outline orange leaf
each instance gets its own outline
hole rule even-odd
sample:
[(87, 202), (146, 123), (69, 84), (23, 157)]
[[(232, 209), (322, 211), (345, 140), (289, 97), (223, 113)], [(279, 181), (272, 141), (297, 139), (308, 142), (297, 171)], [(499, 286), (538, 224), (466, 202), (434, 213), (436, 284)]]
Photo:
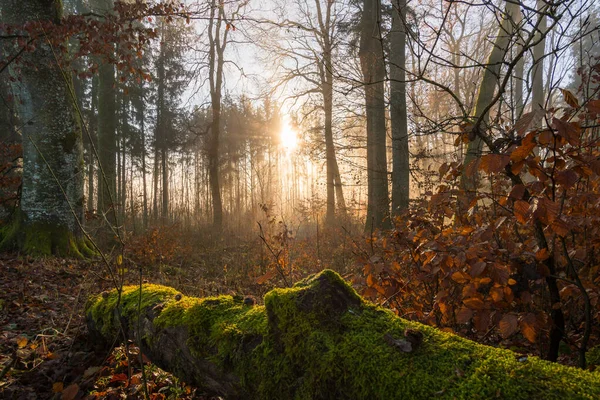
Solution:
[(470, 281), (471, 278), (469, 274), (466, 273), (461, 271), (457, 271), (451, 275), (451, 279), (460, 284), (466, 283), (466, 282)]
[(516, 163), (517, 162), (524, 160), (531, 152), (534, 148), (536, 144), (535, 142), (525, 142), (525, 141), (513, 151), (510, 156), (510, 160)]
[(574, 108), (579, 108), (579, 103), (577, 99), (569, 90), (560, 88), (560, 90), (563, 95), (565, 102), (570, 106)]
[(525, 224), (529, 218), (530, 216), (530, 212), (529, 210), (530, 206), (528, 202), (523, 200), (517, 200), (514, 204), (514, 212), (515, 216), (520, 223)]
[(272, 268), (263, 275), (255, 279), (255, 282), (258, 284), (263, 284), (272, 278), (277, 274), (277, 270), (274, 268)]
[(117, 374), (113, 375), (110, 381), (111, 383), (114, 382), (119, 382), (126, 381), (128, 380), (128, 376), (126, 374), (122, 373), (121, 374)]
[(526, 316), (521, 319), (520, 324), (520, 328), (521, 332), (529, 342), (534, 343), (536, 342), (538, 332), (536, 315), (532, 313), (528, 313)]
[(468, 307), (476, 310), (483, 309), (485, 304), (484, 303), (480, 298), (475, 297), (471, 297), (463, 300), (463, 303)]
[(504, 296), (504, 292), (502, 288), (500, 287), (493, 287), (495, 288), (491, 288), (489, 293), (492, 298), (494, 302), (499, 302), (503, 300)]
[(513, 314), (505, 314), (499, 322), (499, 327), (501, 335), (505, 340), (507, 338), (516, 332), (518, 324), (518, 318)]
[(28, 338), (23, 336), (19, 336), (18, 338), (17, 336), (17, 342), (18, 348), (23, 348), (27, 345), (28, 341)]
[(63, 391), (63, 382), (57, 382), (52, 385), (52, 389), (54, 393), (59, 393)]
[(549, 258), (549, 256), (550, 256), (547, 248), (543, 248), (539, 250), (538, 250), (535, 255), (536, 260), (539, 262), (543, 261)]

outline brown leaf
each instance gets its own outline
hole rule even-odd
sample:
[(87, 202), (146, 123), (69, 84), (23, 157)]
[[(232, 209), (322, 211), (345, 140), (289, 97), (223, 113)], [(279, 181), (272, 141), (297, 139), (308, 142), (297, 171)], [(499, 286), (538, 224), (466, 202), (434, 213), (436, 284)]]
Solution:
[(525, 192), (525, 186), (522, 184), (518, 184), (514, 186), (513, 187), (508, 197), (518, 200), (522, 199)]
[(78, 384), (74, 383), (64, 389), (62, 392), (61, 400), (74, 400), (77, 395), (79, 391), (79, 387)]
[(568, 235), (571, 229), (569, 225), (566, 222), (559, 218), (557, 218), (552, 222), (551, 227), (554, 232), (559, 236), (564, 237)]
[(542, 145), (552, 144), (554, 141), (554, 135), (552, 131), (548, 129), (547, 129), (540, 132), (538, 138), (539, 143)]
[(588, 102), (587, 107), (589, 112), (592, 113), (600, 114), (600, 100), (592, 100)]
[(512, 314), (505, 314), (499, 322), (499, 327), (502, 338), (506, 339), (516, 332), (518, 325), (518, 320), (516, 315)]
[(500, 154), (487, 154), (481, 157), (480, 169), (489, 174), (494, 174), (502, 171), (505, 167), (510, 162), (510, 158), (508, 155)]
[(471, 266), (470, 271), (471, 276), (476, 277), (480, 276), (485, 270), (487, 265), (487, 263), (483, 261), (479, 261), (477, 262)]
[(467, 307), (462, 306), (464, 307), (461, 307), (457, 314), (456, 319), (457, 317), (457, 323), (462, 324), (468, 323), (471, 319), (473, 316), (473, 310)]
[(537, 108), (533, 112), (524, 113), (519, 120), (515, 123), (515, 129), (518, 135), (522, 137), (530, 128), (534, 121), (542, 118), (545, 113), (542, 109)]
[(557, 118), (553, 118), (552, 123), (552, 127), (556, 130), (559, 135), (567, 140), (567, 142), (573, 146), (578, 146), (580, 143), (580, 138), (579, 136), (581, 129), (578, 123), (574, 122), (567, 122)]
[(556, 176), (556, 182), (561, 185), (566, 189), (569, 189), (575, 185), (579, 179), (579, 174), (570, 168), (569, 170), (559, 171)]

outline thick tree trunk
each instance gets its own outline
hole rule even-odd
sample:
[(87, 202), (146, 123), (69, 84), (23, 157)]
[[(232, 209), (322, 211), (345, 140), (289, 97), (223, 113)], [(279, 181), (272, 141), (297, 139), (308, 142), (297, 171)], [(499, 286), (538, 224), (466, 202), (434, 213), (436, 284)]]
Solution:
[(365, 231), (373, 228), (384, 228), (389, 226), (389, 203), (387, 165), (385, 107), (384, 88), (385, 68), (383, 58), (383, 49), (380, 37), (380, 13), (381, 5), (379, 0), (364, 0), (364, 4), (361, 22), (361, 31), (359, 55), (364, 82), (367, 128), (368, 201), (367, 216)]
[(112, 344), (119, 333), (118, 324), (128, 338), (138, 342), (142, 350), (153, 362), (209, 395), (235, 399), (405, 399), (502, 398), (507, 399), (600, 398), (600, 382), (594, 373), (547, 362), (532, 356), (523, 362), (514, 352), (485, 346), (423, 325), (398, 318), (393, 313), (366, 302), (333, 271), (326, 270), (295, 285), (290, 289), (276, 289), (266, 294), (263, 307), (240, 297), (222, 296), (203, 299), (181, 296), (172, 288), (154, 285), (130, 286), (122, 289), (119, 312), (115, 308), (118, 296), (115, 291), (90, 299), (86, 313), (88, 326), (94, 342)]
[(406, 44), (406, 0), (394, 0), (392, 6), (392, 28), (390, 40), (390, 111), (392, 134), (392, 157), (393, 161), (392, 184), (392, 214), (397, 215), (408, 208), (410, 175), (409, 166), (409, 146), (408, 135), (405, 72), (406, 60), (405, 50)]
[(13, 102), (9, 100), (12, 96), (9, 84), (8, 73), (4, 72), (0, 77), (0, 225), (8, 222), (14, 210), (18, 200), (18, 189), (20, 185), (21, 176), (21, 172), (19, 168), (20, 162), (19, 158), (21, 154), (19, 148), (21, 144), (21, 139), (17, 133), (16, 129), (17, 123)]
[[(82, 256), (81, 251), (90, 252), (83, 239), (77, 220), (83, 213), (84, 200), (83, 191), (83, 151), (80, 121), (76, 115), (71, 75), (62, 73), (51, 47), (41, 39), (34, 51), (27, 56), (24, 62), (31, 63), (36, 67), (21, 68), (19, 83), (14, 86), (18, 96), (17, 107), (22, 126), (23, 154), (23, 175), (20, 208), (12, 223), (4, 226), (0, 232), (0, 247), (17, 247), (30, 254), (39, 255), (59, 254), (64, 255)], [(9, 0), (3, 4), (3, 16), (7, 22), (22, 25), (30, 21), (47, 20), (58, 23), (63, 10), (60, 1), (28, 0)]]

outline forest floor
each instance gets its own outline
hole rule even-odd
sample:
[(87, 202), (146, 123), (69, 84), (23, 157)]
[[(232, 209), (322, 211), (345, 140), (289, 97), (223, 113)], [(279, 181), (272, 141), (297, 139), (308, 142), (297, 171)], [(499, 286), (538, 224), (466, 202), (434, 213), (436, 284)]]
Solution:
[[(88, 339), (83, 310), (88, 296), (112, 288), (113, 284), (106, 278), (98, 261), (76, 261), (57, 258), (35, 259), (13, 255), (0, 255), (0, 398), (7, 399), (125, 399), (144, 398), (140, 364), (135, 356), (138, 350), (133, 344), (129, 344), (129, 357), (123, 344), (112, 350), (98, 349)], [(145, 359), (149, 393), (151, 399), (209, 399), (191, 387), (153, 365)], [(169, 280), (169, 273), (157, 269), (150, 272), (149, 281), (180, 286)], [(136, 277), (132, 275), (125, 279), (131, 283)], [(182, 284), (182, 276), (176, 279)]]
[[(275, 286), (284, 286), (321, 270), (325, 265), (343, 274), (345, 278), (361, 275), (352, 270), (356, 264), (350, 241), (342, 235), (329, 235), (314, 243), (310, 240), (299, 240), (291, 244), (286, 235), (268, 234), (262, 241), (258, 236), (242, 237), (234, 234), (218, 241), (183, 232), (176, 225), (167, 228), (151, 229), (146, 235), (130, 238), (120, 257), (116, 252), (107, 255), (108, 266), (98, 259), (84, 261), (59, 258), (32, 258), (14, 254), (0, 254), (0, 398), (7, 399), (145, 399), (137, 347), (130, 342), (127, 347), (116, 340), (113, 349), (98, 348), (88, 337), (84, 315), (85, 303), (90, 296), (116, 287), (111, 275), (117, 277), (117, 285), (138, 285), (140, 280), (174, 287), (185, 295), (202, 297), (223, 294), (253, 296), (260, 303), (264, 294)], [(148, 390), (151, 399), (210, 399), (144, 359)]]

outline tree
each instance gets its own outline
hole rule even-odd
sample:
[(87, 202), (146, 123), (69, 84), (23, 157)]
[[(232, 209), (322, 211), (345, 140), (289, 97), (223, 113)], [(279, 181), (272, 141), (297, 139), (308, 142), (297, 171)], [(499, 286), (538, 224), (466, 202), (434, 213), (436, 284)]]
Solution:
[[(97, 125), (99, 163), (98, 174), (98, 203), (97, 210), (104, 215), (112, 226), (116, 225), (117, 187), (116, 166), (117, 138), (117, 116), (115, 66), (111, 63), (99, 60), (100, 64), (98, 76), (98, 127)], [(113, 7), (113, 0), (94, 0), (94, 9), (102, 13), (112, 13)]]
[[(81, 127), (75, 112), (72, 79), (61, 67), (51, 44), (39, 40), (35, 50), (25, 57), (23, 66), (19, 71), (21, 83), (16, 86), (18, 114), (23, 124), (22, 130), (23, 150), (23, 172), (22, 191), (19, 211), (13, 217), (12, 223), (3, 227), (0, 234), (1, 241), (0, 248), (17, 247), (29, 254), (42, 255), (54, 254), (80, 256), (90, 251), (83, 239), (79, 223), (83, 213), (83, 157)], [(61, 1), (27, 0), (10, 0), (3, 5), (3, 16), (8, 23), (20, 26), (32, 21), (59, 23), (62, 13)]]
[(406, 88), (406, 8), (406, 0), (392, 0), (392, 25), (390, 35), (390, 112), (392, 134), (392, 158), (393, 162), (392, 183), (392, 213), (395, 215), (408, 208), (410, 183), (409, 158), (409, 147), (407, 117)]
[[(274, 24), (279, 27), (286, 27), (294, 33), (278, 40), (283, 43), (277, 46), (275, 56), (283, 58), (279, 68), (284, 70), (279, 82), (286, 84), (294, 79), (306, 85), (292, 97), (308, 97), (316, 93), (320, 98), (315, 108), (322, 110), (323, 120), (323, 138), (325, 145), (326, 187), (326, 223), (332, 224), (336, 218), (336, 209), (343, 216), (346, 212), (346, 207), (334, 140), (334, 79), (338, 67), (335, 56), (342, 38), (339, 31), (340, 24), (344, 24), (345, 12), (340, 10), (339, 3), (334, 0), (314, 0), (310, 2), (295, 1), (292, 8), (286, 3), (282, 8), (288, 8), (293, 17)], [(272, 27), (270, 20), (267, 26)]]
[(359, 54), (365, 94), (367, 134), (368, 203), (366, 225), (365, 229), (385, 227), (389, 225), (389, 204), (387, 166), (385, 106), (384, 89), (385, 69), (381, 36), (380, 16), (381, 4), (379, 0), (364, 0), (360, 26), (360, 43)]
[(468, 135), (470, 140), (465, 158), (463, 163), (464, 167), (461, 178), (461, 185), (466, 194), (469, 199), (473, 197), (477, 187), (476, 169), (471, 166), (481, 156), (481, 152), (483, 148), (483, 142), (479, 133), (480, 131), (484, 132), (489, 129), (490, 113), (490, 109), (493, 104), (496, 91), (499, 81), (502, 63), (508, 51), (514, 31), (514, 19), (510, 16), (517, 15), (518, 11), (519, 5), (515, 3), (506, 2), (505, 10), (502, 14), (502, 20), (490, 54), (478, 92), (477, 99), (473, 116), (475, 121), (472, 127), (472, 133)]
[(224, 52), (227, 45), (227, 39), (229, 32), (229, 26), (223, 26), (224, 22), (224, 7), (218, 7), (216, 1), (212, 0), (209, 23), (209, 76), (212, 118), (210, 130), (210, 135), (208, 151), (209, 165), (209, 174), (213, 208), (213, 227), (218, 231), (222, 230), (223, 217), (222, 203), (219, 180), (219, 145), (222, 89), (224, 57)]

